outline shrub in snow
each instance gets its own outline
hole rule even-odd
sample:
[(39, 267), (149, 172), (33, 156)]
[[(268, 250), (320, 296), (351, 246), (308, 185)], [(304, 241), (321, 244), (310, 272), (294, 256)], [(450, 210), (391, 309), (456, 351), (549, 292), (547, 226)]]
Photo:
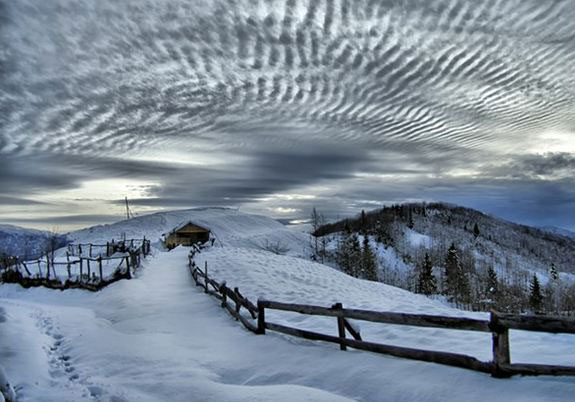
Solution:
[(8, 381), (7, 377), (3, 368), (0, 365), (0, 402), (4, 401), (7, 402), (16, 402), (16, 395), (14, 390)]

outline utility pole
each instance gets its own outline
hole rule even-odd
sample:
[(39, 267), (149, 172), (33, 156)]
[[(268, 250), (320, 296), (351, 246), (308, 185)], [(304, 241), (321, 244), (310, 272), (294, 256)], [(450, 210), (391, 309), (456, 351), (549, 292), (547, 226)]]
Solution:
[(127, 196), (125, 198), (126, 211), (126, 215), (128, 220), (130, 219), (130, 213), (128, 201)]

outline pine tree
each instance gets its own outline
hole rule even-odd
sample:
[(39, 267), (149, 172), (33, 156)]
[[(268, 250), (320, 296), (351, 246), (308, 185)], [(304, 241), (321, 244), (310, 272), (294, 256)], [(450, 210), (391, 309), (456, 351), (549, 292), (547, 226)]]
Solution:
[(541, 308), (543, 300), (543, 298), (539, 281), (536, 275), (534, 273), (530, 286), (530, 291), (529, 304), (533, 311), (537, 313), (541, 312)]
[(448, 251), (445, 262), (445, 277), (444, 292), (458, 303), (469, 303), (471, 296), (469, 282), (466, 274), (463, 269), (459, 259), (458, 251), (454, 243), (452, 244)]
[(378, 281), (377, 264), (375, 256), (371, 248), (369, 241), (369, 237), (365, 235), (363, 239), (362, 260), (362, 274), (363, 278), (372, 281)]
[(459, 256), (458, 258), (457, 249), (453, 243), (449, 249), (445, 261), (445, 269), (443, 289), (443, 293), (450, 296), (455, 296), (456, 292), (457, 282), (457, 276), (460, 269)]
[(489, 266), (487, 274), (486, 296), (487, 294), (489, 298), (497, 295), (498, 293), (499, 287), (499, 283), (497, 275), (495, 271), (492, 266)]
[(473, 233), (476, 238), (479, 237), (480, 233), (479, 227), (477, 223), (476, 222), (473, 229)]
[(559, 279), (559, 275), (556, 267), (554, 263), (552, 263), (549, 272), (550, 278), (555, 281), (556, 281)]
[(431, 260), (428, 254), (426, 252), (423, 264), (420, 269), (419, 272), (417, 292), (427, 295), (435, 294), (437, 291), (437, 287), (436, 280), (434, 276), (432, 271), (433, 267)]
[(360, 243), (358, 238), (357, 233), (353, 232), (349, 238), (350, 260), (351, 258), (350, 274), (356, 278), (360, 276), (360, 267), (362, 256)]
[(361, 249), (358, 238), (356, 233), (352, 233), (350, 227), (346, 223), (344, 231), (338, 243), (338, 246), (336, 252), (336, 261), (342, 271), (351, 276), (358, 277), (359, 273), (359, 266), (361, 263)]

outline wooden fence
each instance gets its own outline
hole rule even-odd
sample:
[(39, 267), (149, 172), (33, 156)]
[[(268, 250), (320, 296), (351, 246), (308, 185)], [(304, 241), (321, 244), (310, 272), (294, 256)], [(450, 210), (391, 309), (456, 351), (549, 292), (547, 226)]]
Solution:
[[(494, 377), (505, 378), (515, 375), (575, 375), (575, 366), (568, 366), (533, 364), (511, 364), (510, 353), (509, 329), (544, 332), (575, 334), (575, 320), (541, 316), (524, 316), (491, 312), (489, 321), (467, 318), (349, 309), (344, 309), (341, 303), (337, 303), (330, 307), (284, 303), (266, 300), (259, 300), (255, 304), (241, 294), (238, 288), (229, 288), (225, 282), (220, 283), (209, 277), (207, 261), (202, 269), (195, 264), (194, 257), (202, 248), (194, 247), (189, 256), (189, 268), (196, 285), (202, 287), (204, 291), (220, 300), (222, 307), (254, 334), (265, 334), (267, 330), (274, 331), (306, 339), (337, 343), (343, 351), (348, 347), (372, 352), (469, 369), (490, 374)], [(358, 330), (350, 323), (350, 319), (387, 324), (450, 329), (491, 333), (493, 359), (488, 363), (467, 355), (395, 346), (365, 341)], [(266, 309), (337, 318), (337, 336), (324, 334), (285, 326), (266, 320)], [(239, 314), (243, 307), (248, 311), (250, 317)]]
[[(123, 243), (110, 242), (109, 251), (114, 250), (111, 255), (122, 251), (125, 255), (104, 257), (100, 255), (93, 257), (88, 257), (81, 255), (82, 245), (72, 245), (80, 250), (80, 256), (71, 255), (69, 249), (66, 253), (66, 261), (54, 261), (49, 254), (35, 261), (21, 261), (12, 257), (9, 262), (0, 266), (0, 280), (5, 283), (18, 283), (24, 287), (33, 287), (42, 286), (54, 289), (80, 288), (95, 291), (99, 290), (112, 283), (122, 279), (131, 279), (133, 272), (140, 267), (142, 259), (150, 253), (150, 240), (143, 239), (135, 245), (126, 247)], [(105, 277), (103, 270), (103, 263), (116, 260), (118, 264), (115, 268), (111, 276)], [(72, 275), (72, 268), (78, 267), (79, 275)], [(57, 267), (66, 268), (58, 276)]]

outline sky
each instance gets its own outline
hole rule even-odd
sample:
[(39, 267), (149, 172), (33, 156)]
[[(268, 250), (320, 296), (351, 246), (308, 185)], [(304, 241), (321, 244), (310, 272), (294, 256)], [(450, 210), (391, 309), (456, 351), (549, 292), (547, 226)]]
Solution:
[(407, 201), (444, 201), (463, 205), (521, 223), (575, 229), (575, 10), (572, 0), (121, 0), (0, 0), (0, 222), (61, 231), (118, 220), (124, 216), (124, 196), (129, 198), (132, 211), (138, 214), (167, 209), (222, 205), (287, 220), (305, 219), (314, 206), (333, 219), (391, 203)]

